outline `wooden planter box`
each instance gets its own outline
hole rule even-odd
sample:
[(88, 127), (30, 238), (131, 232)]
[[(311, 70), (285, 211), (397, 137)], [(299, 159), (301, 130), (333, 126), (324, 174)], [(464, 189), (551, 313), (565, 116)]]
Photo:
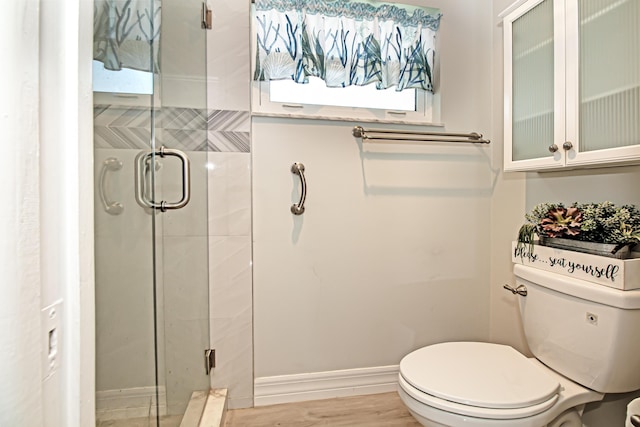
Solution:
[(533, 252), (529, 252), (529, 245), (524, 245), (522, 249), (517, 249), (517, 242), (512, 242), (512, 262), (529, 266), (540, 269), (622, 290), (640, 289), (640, 253), (632, 252), (629, 259), (618, 259), (534, 244)]

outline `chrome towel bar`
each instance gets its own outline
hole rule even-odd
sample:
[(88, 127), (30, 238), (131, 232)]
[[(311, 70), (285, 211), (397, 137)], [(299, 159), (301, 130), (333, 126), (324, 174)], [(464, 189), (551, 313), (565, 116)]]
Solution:
[(360, 126), (354, 126), (352, 133), (355, 138), (362, 138), (363, 141), (370, 140), (387, 140), (392, 141), (396, 140), (403, 141), (430, 142), (452, 142), (469, 143), (490, 144), (490, 140), (483, 138), (483, 135), (474, 132), (470, 133), (427, 132), (394, 130), (374, 129), (365, 129)]

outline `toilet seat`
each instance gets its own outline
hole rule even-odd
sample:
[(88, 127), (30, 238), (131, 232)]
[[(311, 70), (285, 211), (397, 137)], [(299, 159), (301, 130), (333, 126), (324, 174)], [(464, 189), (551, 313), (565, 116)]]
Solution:
[(558, 399), (558, 395), (553, 396), (552, 398), (545, 402), (525, 408), (503, 409), (497, 409), (477, 407), (458, 403), (431, 396), (413, 387), (400, 375), (399, 378), (399, 386), (409, 396), (422, 404), (448, 412), (461, 415), (477, 418), (497, 420), (510, 420), (530, 417), (542, 413), (555, 405)]
[(495, 344), (475, 342), (449, 342), (424, 347), (409, 354), (400, 362), (399, 386), (412, 398), (424, 404), (446, 411), (479, 418), (500, 419), (511, 419), (529, 417), (546, 411), (556, 403), (561, 388), (559, 382), (537, 365), (532, 363), (524, 356), (511, 347)]

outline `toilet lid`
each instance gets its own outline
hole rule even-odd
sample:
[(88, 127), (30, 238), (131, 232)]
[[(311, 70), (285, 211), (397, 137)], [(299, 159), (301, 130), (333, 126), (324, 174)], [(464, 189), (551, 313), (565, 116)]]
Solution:
[(504, 409), (530, 407), (549, 400), (559, 393), (560, 387), (559, 383), (538, 366), (530, 362), (526, 357), (509, 346), (495, 344), (474, 342), (449, 342), (429, 346), (416, 350), (403, 358), (400, 364), (400, 374), (410, 385), (427, 394), (456, 403), (484, 408)]

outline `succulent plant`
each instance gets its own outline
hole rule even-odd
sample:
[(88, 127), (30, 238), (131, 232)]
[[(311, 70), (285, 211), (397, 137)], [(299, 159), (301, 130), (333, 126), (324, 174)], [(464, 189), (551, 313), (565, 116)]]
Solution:
[(525, 214), (526, 223), (520, 228), (518, 238), (518, 248), (528, 245), (531, 251), (535, 235), (543, 236), (551, 238), (560, 237), (577, 240), (620, 245), (621, 246), (640, 244), (640, 209), (633, 205), (617, 206), (610, 202), (606, 201), (599, 203), (573, 203), (568, 209), (563, 203), (542, 203), (535, 206), (529, 213)]
[(553, 237), (576, 236), (580, 234), (582, 221), (582, 213), (578, 208), (574, 207), (567, 208), (561, 207), (557, 207), (549, 210), (545, 218), (540, 221), (540, 227), (543, 234), (549, 237)]

